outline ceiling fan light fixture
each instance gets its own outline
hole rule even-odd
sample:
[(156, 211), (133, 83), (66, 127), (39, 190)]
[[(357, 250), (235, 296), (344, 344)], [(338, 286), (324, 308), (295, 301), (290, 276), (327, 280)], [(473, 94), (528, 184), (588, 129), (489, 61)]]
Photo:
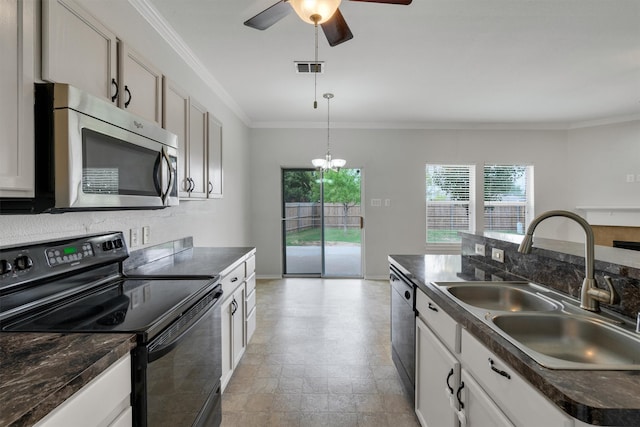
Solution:
[(289, 2), (298, 16), (304, 21), (313, 25), (322, 24), (330, 19), (338, 8), (342, 0), (289, 0)]

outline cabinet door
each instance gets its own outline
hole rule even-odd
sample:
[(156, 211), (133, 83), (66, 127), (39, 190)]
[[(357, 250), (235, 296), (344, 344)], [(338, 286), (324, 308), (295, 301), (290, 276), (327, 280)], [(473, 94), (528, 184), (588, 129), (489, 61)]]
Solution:
[(105, 27), (100, 22), (87, 12), (75, 0), (48, 0), (42, 2), (42, 78), (46, 81), (67, 83), (112, 102), (116, 102), (117, 66), (117, 40), (115, 34)]
[(189, 197), (202, 198), (206, 198), (207, 190), (207, 182), (206, 163), (207, 159), (206, 146), (207, 134), (206, 130), (207, 124), (207, 113), (205, 108), (190, 98), (189, 135), (189, 142), (188, 146), (189, 156), (189, 179), (191, 182), (191, 187), (189, 193)]
[(447, 390), (453, 395), (459, 383), (460, 365), (456, 358), (452, 355), (420, 318), (416, 318), (416, 379), (415, 412), (422, 426), (429, 427), (458, 427), (458, 419), (454, 411), (455, 407), (451, 408), (450, 399)]
[(0, 197), (34, 197), (34, 116), (33, 105), (35, 16), (33, 0), (0, 0), (0, 50), (3, 54), (0, 64), (0, 124), (3, 133), (0, 160)]
[(233, 358), (234, 356), (233, 364), (234, 368), (236, 367), (244, 353), (244, 350), (246, 346), (245, 328), (245, 287), (243, 283), (234, 293), (233, 296), (236, 308), (233, 315)]
[(141, 55), (129, 47), (126, 43), (120, 42), (118, 46), (118, 72), (121, 89), (118, 99), (118, 106), (148, 120), (161, 124), (162, 120), (161, 110), (162, 106), (162, 73)]
[(461, 385), (462, 389), (460, 395), (463, 406), (460, 410), (465, 414), (466, 420), (466, 424), (461, 422), (461, 427), (514, 427), (511, 422), (501, 411), (465, 369), (461, 369)]
[(223, 304), (221, 307), (221, 314), (222, 342), (222, 369), (221, 386), (223, 392), (230, 379), (233, 372), (233, 318), (232, 314), (234, 306), (232, 295)]
[(207, 169), (208, 173), (207, 194), (207, 198), (222, 198), (223, 171), (222, 168), (222, 124), (212, 115), (208, 112), (208, 145), (207, 149), (208, 153)]
[(190, 107), (189, 96), (182, 89), (175, 85), (172, 81), (165, 77), (163, 80), (163, 128), (177, 135), (178, 143), (178, 163), (179, 197), (184, 198), (189, 196), (188, 190), (190, 185), (187, 179), (189, 175), (189, 161), (188, 152), (189, 130), (189, 117)]

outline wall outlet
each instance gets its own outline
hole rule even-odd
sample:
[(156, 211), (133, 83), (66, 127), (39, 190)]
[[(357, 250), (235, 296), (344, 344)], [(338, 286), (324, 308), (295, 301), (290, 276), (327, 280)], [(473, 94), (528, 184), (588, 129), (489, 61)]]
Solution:
[(142, 244), (144, 245), (149, 243), (150, 237), (150, 226), (143, 226), (142, 229)]
[(494, 248), (492, 248), (492, 252), (491, 256), (492, 260), (497, 261), (501, 263), (504, 263), (504, 251), (500, 249)]
[(475, 279), (482, 281), (484, 281), (486, 276), (484, 270), (477, 268), (475, 268), (474, 275)]
[(387, 207), (391, 206), (391, 202), (390, 199), (385, 199), (384, 202), (384, 206)]
[(476, 243), (475, 246), (475, 254), (478, 255), (485, 256), (485, 245)]
[(635, 175), (633, 174), (627, 174), (626, 178), (626, 182), (628, 183), (632, 183), (635, 182)]
[(129, 246), (133, 248), (139, 246), (140, 242), (139, 241), (139, 230), (135, 228), (131, 228), (133, 229), (130, 229), (130, 235)]
[(371, 206), (376, 207), (380, 207), (381, 205), (382, 200), (380, 199), (371, 199)]

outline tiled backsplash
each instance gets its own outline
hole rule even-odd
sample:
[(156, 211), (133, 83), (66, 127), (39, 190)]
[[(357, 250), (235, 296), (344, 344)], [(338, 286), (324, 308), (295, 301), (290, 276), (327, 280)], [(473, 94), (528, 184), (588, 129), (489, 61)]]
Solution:
[[(536, 247), (535, 241), (531, 254), (521, 254), (517, 251), (519, 238), (508, 238), (502, 239), (473, 234), (462, 234), (462, 265), (463, 273), (471, 275), (481, 280), (528, 280), (554, 289), (578, 298), (585, 271), (584, 256)], [(595, 277), (599, 284), (604, 283), (603, 276), (610, 276), (614, 286), (620, 297), (620, 303), (606, 306), (612, 310), (629, 317), (635, 320), (640, 308), (640, 252), (624, 251), (619, 259), (635, 259), (636, 252), (638, 261), (629, 265), (595, 259)], [(492, 260), (491, 256), (492, 248), (504, 250), (504, 263)], [(476, 254), (475, 247), (477, 243), (485, 246), (485, 256)], [(583, 248), (582, 244), (570, 244), (571, 252), (575, 252), (576, 247)], [(624, 250), (610, 248), (611, 252)], [(565, 243), (557, 245), (562, 247)]]

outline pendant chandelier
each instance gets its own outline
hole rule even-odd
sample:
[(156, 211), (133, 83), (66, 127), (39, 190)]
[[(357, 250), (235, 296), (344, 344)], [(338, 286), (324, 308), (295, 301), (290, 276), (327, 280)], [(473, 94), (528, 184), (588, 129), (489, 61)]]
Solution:
[(326, 93), (322, 95), (327, 101), (327, 150), (326, 154), (324, 158), (317, 158), (312, 160), (312, 163), (315, 168), (325, 171), (330, 169), (331, 170), (339, 171), (346, 164), (346, 160), (342, 159), (333, 159), (331, 155), (330, 148), (330, 100), (335, 96), (331, 93)]

